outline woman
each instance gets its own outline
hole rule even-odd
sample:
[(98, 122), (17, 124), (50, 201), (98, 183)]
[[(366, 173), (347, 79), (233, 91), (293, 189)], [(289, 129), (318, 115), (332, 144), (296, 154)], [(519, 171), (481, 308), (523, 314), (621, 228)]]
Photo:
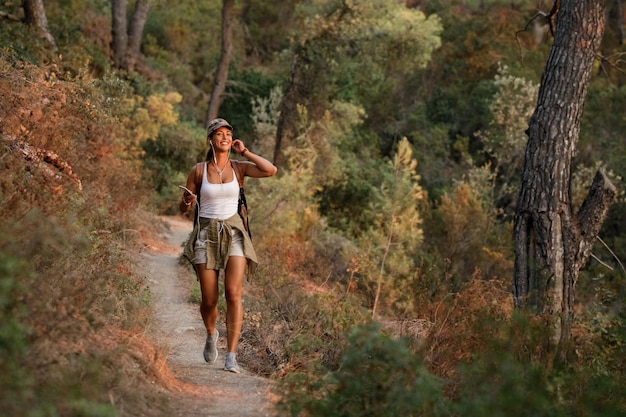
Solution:
[[(210, 122), (207, 131), (207, 140), (209, 147), (206, 161), (196, 165), (188, 175), (186, 186), (180, 205), (181, 212), (185, 213), (191, 208), (197, 208), (194, 230), (190, 238), (184, 254), (194, 265), (200, 285), (202, 297), (200, 311), (207, 333), (203, 355), (206, 362), (216, 362), (218, 355), (217, 343), (219, 335), (216, 326), (218, 311), (218, 279), (220, 270), (224, 269), (224, 285), (227, 310), (226, 314), (227, 350), (224, 369), (236, 373), (241, 372), (236, 360), (236, 351), (240, 335), (243, 316), (242, 297), (243, 277), (247, 266), (254, 267), (257, 261), (252, 243), (241, 218), (238, 214), (238, 200), (240, 189), (238, 178), (242, 181), (245, 176), (257, 178), (269, 177), (276, 174), (277, 168), (266, 159), (249, 151), (241, 140), (232, 138), (233, 128), (226, 120), (219, 118)], [(246, 161), (229, 160), (231, 149), (248, 160)]]

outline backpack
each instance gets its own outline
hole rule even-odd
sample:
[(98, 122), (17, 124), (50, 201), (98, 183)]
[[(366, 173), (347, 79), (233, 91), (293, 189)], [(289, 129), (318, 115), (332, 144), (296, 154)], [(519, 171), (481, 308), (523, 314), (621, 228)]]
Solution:
[[(248, 208), (244, 190), (244, 177), (241, 171), (242, 169), (239, 161), (235, 160), (230, 160), (235, 172), (239, 186), (238, 213), (243, 222), (244, 227), (250, 238), (252, 238), (249, 226), (248, 213)], [(197, 199), (198, 203), (197, 207), (199, 207), (200, 199), (200, 190), (204, 173), (204, 169), (206, 162), (196, 164), (195, 169), (195, 180)]]

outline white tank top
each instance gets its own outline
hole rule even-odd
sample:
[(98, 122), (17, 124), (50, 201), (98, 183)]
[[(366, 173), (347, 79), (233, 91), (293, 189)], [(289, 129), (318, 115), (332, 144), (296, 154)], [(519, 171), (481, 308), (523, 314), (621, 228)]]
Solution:
[(230, 183), (216, 184), (209, 183), (207, 179), (207, 168), (208, 164), (205, 164), (202, 183), (200, 193), (200, 208), (199, 213), (200, 217), (217, 219), (222, 220), (228, 219), (237, 213), (239, 192), (239, 185), (233, 168), (233, 179)]

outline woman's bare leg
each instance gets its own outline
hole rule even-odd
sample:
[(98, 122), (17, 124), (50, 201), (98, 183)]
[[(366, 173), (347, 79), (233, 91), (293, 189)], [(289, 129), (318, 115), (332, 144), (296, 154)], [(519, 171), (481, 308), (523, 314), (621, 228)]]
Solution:
[(205, 269), (205, 264), (200, 264), (195, 266), (197, 267), (201, 293), (201, 297), (200, 312), (208, 335), (214, 335), (218, 313), (218, 308), (217, 310), (219, 293), (218, 286), (218, 270)]
[(230, 256), (225, 271), (225, 296), (227, 308), (226, 315), (227, 341), (227, 351), (234, 353), (237, 348), (241, 331), (243, 317), (242, 296), (243, 279), (247, 262), (245, 257), (237, 256)]

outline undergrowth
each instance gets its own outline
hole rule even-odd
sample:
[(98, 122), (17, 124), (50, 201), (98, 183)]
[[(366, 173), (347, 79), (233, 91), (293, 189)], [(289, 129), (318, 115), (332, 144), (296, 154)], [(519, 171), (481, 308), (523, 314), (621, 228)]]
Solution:
[(133, 260), (139, 237), (148, 224), (141, 209), (148, 193), (140, 181), (140, 162), (135, 158), (136, 146), (122, 139), (116, 105), (125, 98), (118, 88), (118, 95), (104, 94), (101, 86), (85, 77), (64, 78), (54, 63), (41, 68), (19, 60), (7, 50), (0, 52), (0, 168), (0, 374), (0, 408), (6, 416), (81, 416), (158, 415), (166, 409), (164, 398), (154, 384), (159, 379), (154, 367), (156, 352), (144, 338), (144, 327), (148, 318), (150, 297), (144, 278), (133, 271)]

